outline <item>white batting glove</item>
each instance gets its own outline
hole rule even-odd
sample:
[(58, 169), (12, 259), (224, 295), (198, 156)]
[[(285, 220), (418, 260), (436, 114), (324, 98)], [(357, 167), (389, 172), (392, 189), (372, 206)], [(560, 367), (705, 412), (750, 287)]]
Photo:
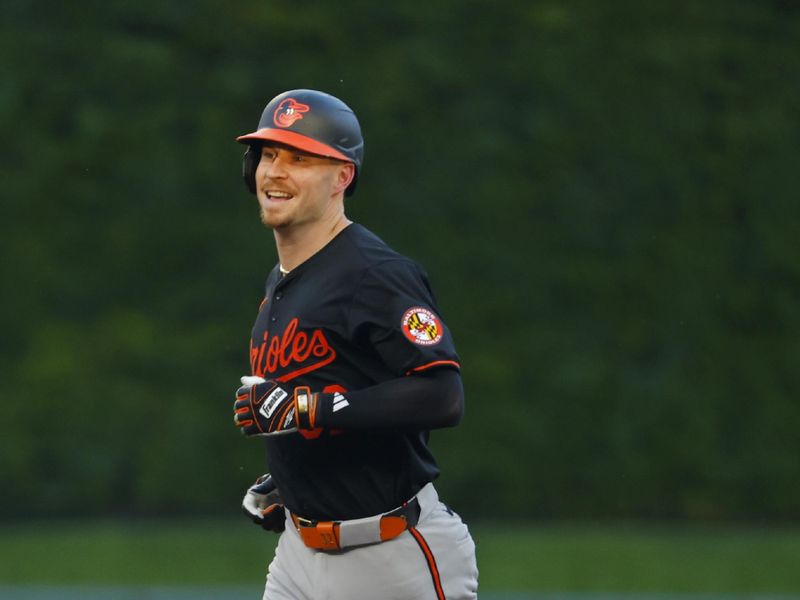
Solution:
[(270, 474), (265, 474), (258, 478), (254, 484), (247, 491), (242, 502), (242, 506), (245, 512), (255, 524), (259, 525), (266, 530), (276, 532), (282, 532), (285, 528), (285, 515), (282, 500), (275, 484)]

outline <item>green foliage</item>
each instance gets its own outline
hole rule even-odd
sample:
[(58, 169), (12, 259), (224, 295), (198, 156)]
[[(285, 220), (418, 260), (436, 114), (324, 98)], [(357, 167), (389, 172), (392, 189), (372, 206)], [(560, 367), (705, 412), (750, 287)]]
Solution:
[[(721, 594), (725, 597), (760, 597), (800, 593), (800, 574), (795, 567), (800, 541), (797, 528), (756, 530), (745, 527), (700, 527), (643, 525), (628, 523), (600, 526), (588, 524), (533, 525), (508, 521), (501, 525), (484, 523), (471, 528), (477, 544), (481, 595), (493, 591), (582, 592), (610, 594)], [(203, 587), (245, 585), (257, 588), (230, 595), (243, 598), (257, 593), (278, 538), (257, 528), (243, 517), (235, 520), (166, 520), (35, 522), (2, 528), (0, 538), (0, 582), (8, 584), (46, 584), (50, 586), (127, 585), (145, 588), (162, 585)], [(43, 568), (41, 557), (50, 553), (60, 557)]]
[(427, 267), (462, 356), (468, 396), (467, 417), (458, 429), (434, 433), (433, 442), (444, 471), (439, 491), (467, 516), (676, 516), (698, 518), (800, 518), (800, 385), (793, 359), (800, 354), (800, 213), (797, 196), (800, 10), (795, 2), (510, 2), (490, 6), (483, 2), (290, 4), (266, 1), (164, 3), (123, 1), (56, 3), (16, 0), (0, 8), (0, 99), (2, 202), (0, 391), (6, 415), (0, 425), (0, 472), (8, 483), (0, 501), (2, 515), (229, 512), (237, 507), (242, 488), (263, 470), (260, 445), (240, 438), (230, 423), (231, 395), (247, 365), (247, 337), (275, 251), (239, 178), (241, 149), (232, 138), (253, 128), (267, 99), (286, 89), (309, 86), (338, 94), (358, 112), (366, 137), (365, 171), (347, 212)]

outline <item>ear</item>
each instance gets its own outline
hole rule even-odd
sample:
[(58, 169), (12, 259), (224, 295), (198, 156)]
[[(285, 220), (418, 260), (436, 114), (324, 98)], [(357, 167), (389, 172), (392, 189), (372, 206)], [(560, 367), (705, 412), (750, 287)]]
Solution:
[(334, 191), (336, 194), (344, 192), (353, 180), (355, 175), (355, 166), (351, 163), (342, 163), (336, 175), (335, 186)]

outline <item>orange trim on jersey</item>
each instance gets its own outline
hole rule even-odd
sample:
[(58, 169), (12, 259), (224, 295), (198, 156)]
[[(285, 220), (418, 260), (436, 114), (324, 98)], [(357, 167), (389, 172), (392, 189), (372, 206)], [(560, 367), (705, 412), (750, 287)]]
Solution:
[(432, 368), (440, 366), (452, 366), (460, 370), (460, 365), (458, 362), (449, 360), (439, 360), (416, 367), (408, 371), (405, 375), (409, 375), (415, 372), (418, 372)]
[(241, 143), (247, 143), (252, 141), (261, 140), (279, 142), (315, 155), (332, 158), (351, 163), (353, 163), (353, 160), (334, 148), (328, 145), (296, 132), (292, 131), (269, 128), (262, 128), (255, 132), (238, 137), (235, 140)]
[(442, 586), (440, 577), (434, 556), (427, 542), (419, 531), (414, 527), (408, 528), (408, 530), (417, 542), (426, 558), (437, 596), (437, 600), (446, 600)]

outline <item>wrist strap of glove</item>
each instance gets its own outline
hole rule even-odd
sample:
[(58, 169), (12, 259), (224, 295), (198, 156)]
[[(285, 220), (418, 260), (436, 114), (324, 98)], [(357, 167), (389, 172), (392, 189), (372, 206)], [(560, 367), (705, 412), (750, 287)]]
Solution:
[(304, 386), (298, 386), (294, 391), (295, 413), (297, 426), (300, 433), (307, 439), (313, 439), (319, 437), (322, 432), (322, 427), (317, 427), (318, 419), (318, 415), (319, 395), (311, 392), (310, 387)]

